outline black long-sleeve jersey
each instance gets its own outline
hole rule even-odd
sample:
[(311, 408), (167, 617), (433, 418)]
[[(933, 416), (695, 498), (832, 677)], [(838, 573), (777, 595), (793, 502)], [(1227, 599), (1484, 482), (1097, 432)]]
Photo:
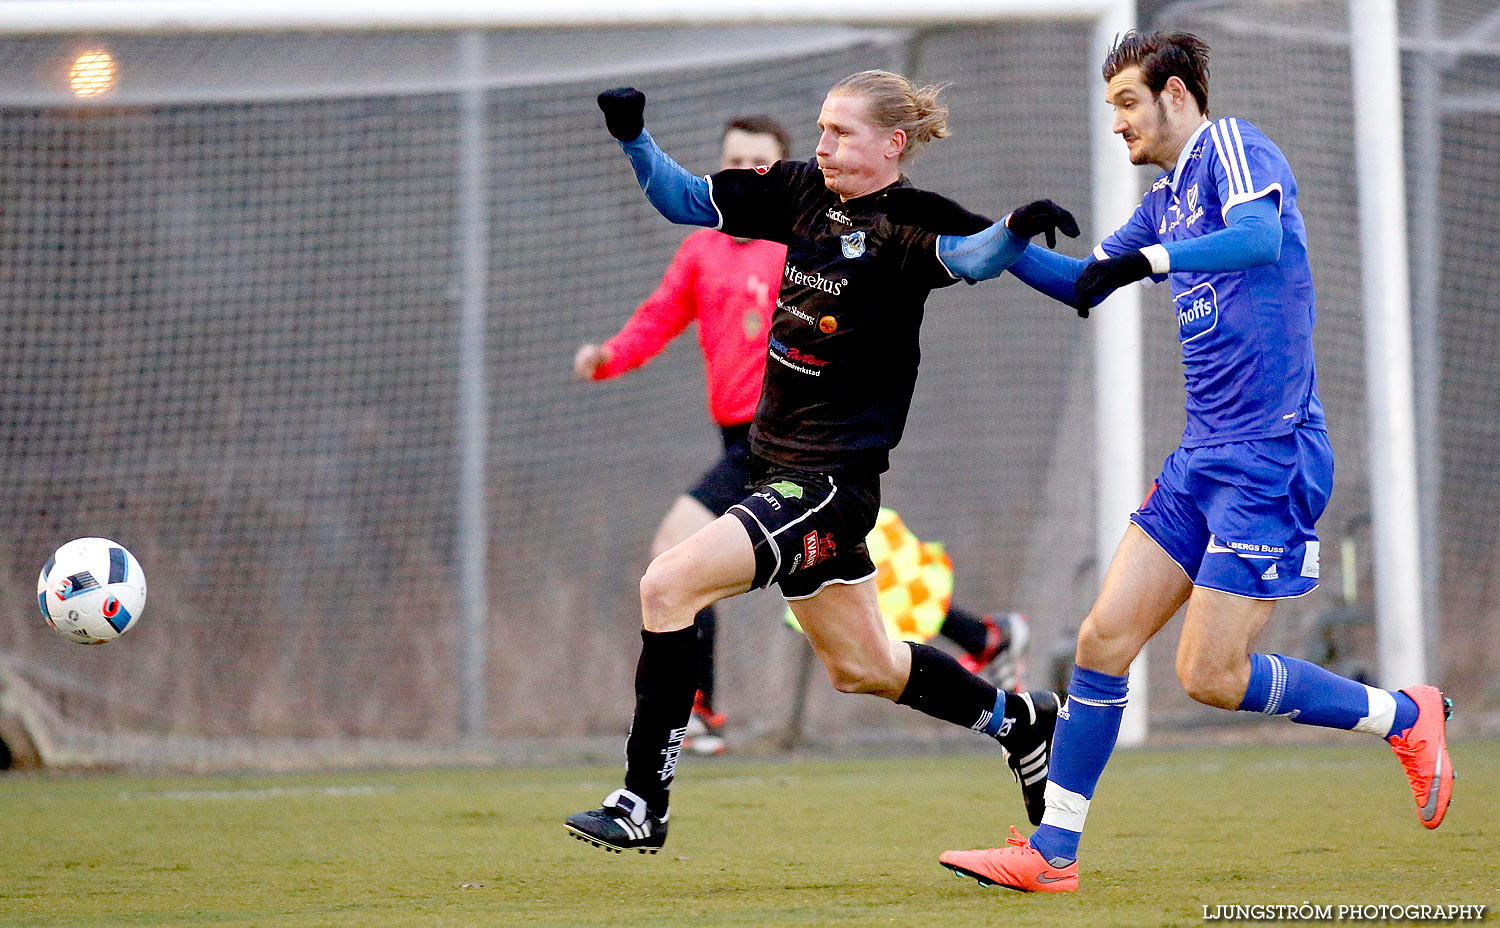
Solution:
[(771, 240), (789, 247), (771, 330), (765, 378), (751, 430), (752, 451), (778, 466), (801, 471), (881, 473), (888, 468), (888, 455), (901, 439), (912, 399), (920, 357), (919, 332), (928, 293), (958, 281), (937, 256), (937, 233), (892, 222), (881, 208), (881, 200), (895, 188), (912, 189), (907, 179), (866, 196), (844, 201), (826, 187), (815, 162), (780, 162), (767, 168), (723, 171), (711, 176), (711, 195), (722, 221), (719, 229), (733, 236)]

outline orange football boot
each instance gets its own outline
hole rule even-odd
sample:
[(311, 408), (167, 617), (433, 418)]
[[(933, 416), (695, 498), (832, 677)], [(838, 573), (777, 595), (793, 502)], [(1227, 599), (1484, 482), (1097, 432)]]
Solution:
[(1452, 703), (1434, 685), (1421, 685), (1402, 689), (1417, 705), (1419, 714), (1414, 725), (1402, 735), (1391, 736), (1388, 741), (1403, 767), (1409, 780), (1422, 824), (1429, 829), (1436, 829), (1442, 822), (1450, 802), (1454, 774), (1446, 746), (1446, 721), (1451, 713)]
[(995, 885), (1026, 892), (1073, 892), (1078, 890), (1078, 870), (1076, 860), (1062, 867), (1052, 866), (1012, 825), (1006, 847), (964, 851), (947, 851), (940, 855), (940, 863), (960, 877), (971, 877), (986, 886)]

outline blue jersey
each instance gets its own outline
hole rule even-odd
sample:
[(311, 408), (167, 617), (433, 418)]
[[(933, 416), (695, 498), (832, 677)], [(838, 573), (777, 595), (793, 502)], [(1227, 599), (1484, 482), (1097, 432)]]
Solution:
[(1161, 174), (1127, 223), (1100, 244), (1095, 253), (1101, 260), (1152, 245), (1192, 239), (1226, 228), (1225, 213), (1238, 204), (1268, 196), (1278, 205), (1283, 234), (1278, 261), (1240, 271), (1207, 273), (1171, 271), (1168, 275), (1179, 329), (1186, 386), (1186, 425), (1181, 446), (1188, 448), (1285, 435), (1299, 425), (1324, 429), (1323, 408), (1317, 394), (1312, 338), (1315, 319), (1315, 298), (1306, 245), (1306, 230), (1297, 205), (1297, 184), (1283, 153), (1251, 124), (1229, 116), (1203, 125), (1188, 142), (1173, 172)]

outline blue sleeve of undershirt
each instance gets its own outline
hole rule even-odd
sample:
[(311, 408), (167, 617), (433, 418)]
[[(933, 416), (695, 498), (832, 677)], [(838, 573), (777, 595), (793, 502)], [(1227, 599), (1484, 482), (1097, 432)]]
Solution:
[(1275, 262), (1279, 258), (1282, 239), (1279, 204), (1273, 197), (1265, 196), (1235, 205), (1226, 214), (1226, 228), (1196, 238), (1162, 243), (1169, 257), (1171, 271), (1204, 272), (1225, 272), (1242, 270)]
[(1071, 306), (1075, 299), (1074, 288), (1076, 280), (1088, 262), (1082, 259), (1075, 258), (1029, 243), (1023, 254), (1009, 268), (1010, 272), (1023, 282), (1047, 296)]
[(977, 233), (968, 236), (938, 235), (937, 253), (944, 266), (954, 275), (972, 283), (997, 277), (1020, 256), (1028, 244), (1026, 240), (1009, 231), (1002, 220)]
[(697, 225), (716, 229), (722, 222), (712, 201), (710, 184), (706, 178), (693, 175), (667, 155), (655, 142), (648, 131), (643, 131), (635, 140), (620, 143), (630, 160), (639, 183), (649, 202), (672, 223)]

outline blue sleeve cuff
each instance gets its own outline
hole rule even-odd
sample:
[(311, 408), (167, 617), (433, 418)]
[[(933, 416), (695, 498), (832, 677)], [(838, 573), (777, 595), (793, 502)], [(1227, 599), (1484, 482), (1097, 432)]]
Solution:
[(648, 132), (644, 130), (635, 140), (619, 143), (630, 160), (638, 181), (649, 202), (666, 218), (673, 223), (718, 228), (721, 224), (720, 216), (712, 201), (710, 184), (706, 178), (693, 175), (663, 152)]
[(1088, 261), (1058, 253), (1034, 244), (1028, 244), (1023, 253), (1009, 268), (1010, 272), (1024, 283), (1055, 300), (1072, 305), (1075, 299), (1075, 282)]
[(1027, 246), (1027, 242), (1007, 229), (1002, 220), (977, 233), (967, 236), (939, 235), (937, 242), (937, 257), (954, 277), (963, 279), (971, 283), (997, 277), (1021, 255)]

